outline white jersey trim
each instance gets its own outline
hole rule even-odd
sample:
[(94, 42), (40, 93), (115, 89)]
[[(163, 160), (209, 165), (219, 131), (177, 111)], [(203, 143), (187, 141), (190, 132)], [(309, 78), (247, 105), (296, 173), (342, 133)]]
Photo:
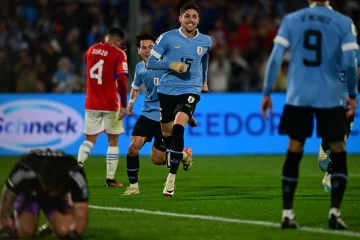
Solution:
[(282, 45), (287, 48), (290, 46), (290, 42), (285, 38), (281, 36), (276, 36), (274, 40), (275, 43), (278, 43)]
[(156, 57), (157, 59), (161, 59), (162, 56), (153, 49), (152, 49), (150, 53), (152, 55)]
[(345, 52), (351, 50), (358, 50), (358, 44), (354, 42), (350, 43), (346, 43), (341, 46), (342, 51)]

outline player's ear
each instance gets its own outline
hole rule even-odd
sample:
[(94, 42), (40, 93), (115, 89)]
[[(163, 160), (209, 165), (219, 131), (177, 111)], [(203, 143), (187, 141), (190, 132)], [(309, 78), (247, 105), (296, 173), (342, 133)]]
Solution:
[(179, 16), (179, 21), (181, 24), (182, 17), (183, 16)]
[(138, 52), (139, 56), (141, 53), (140, 52), (140, 48), (138, 46)]

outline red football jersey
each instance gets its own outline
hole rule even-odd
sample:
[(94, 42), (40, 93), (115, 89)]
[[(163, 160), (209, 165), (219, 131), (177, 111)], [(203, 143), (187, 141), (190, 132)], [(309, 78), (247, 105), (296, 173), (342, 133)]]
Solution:
[[(88, 50), (85, 57), (86, 61), (87, 89), (85, 105), (86, 110), (115, 111), (119, 110), (118, 85), (116, 81), (119, 75), (128, 73), (127, 57), (125, 52), (115, 46), (104, 43), (98, 43), (91, 46)], [(121, 89), (121, 92), (127, 92), (127, 89)], [(122, 103), (123, 105), (127, 103)]]

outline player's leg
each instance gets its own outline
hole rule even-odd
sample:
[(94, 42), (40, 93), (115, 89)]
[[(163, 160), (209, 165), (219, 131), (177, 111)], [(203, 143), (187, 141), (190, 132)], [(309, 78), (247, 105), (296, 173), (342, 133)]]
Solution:
[(130, 185), (126, 190), (123, 195), (131, 195), (140, 193), (139, 189), (138, 178), (139, 164), (140, 166), (139, 159), (139, 152), (143, 146), (147, 142), (151, 142), (154, 134), (154, 131), (152, 127), (152, 122), (156, 122), (142, 115), (140, 115), (136, 122), (132, 132), (131, 142), (130, 143), (127, 156), (127, 172)]
[(105, 131), (108, 136), (108, 148), (106, 157), (107, 169), (106, 179), (105, 186), (110, 187), (122, 187), (123, 185), (115, 180), (115, 176), (118, 164), (119, 158), (119, 154), (118, 139), (120, 134), (124, 133), (123, 123), (122, 120), (118, 120), (119, 112), (110, 112), (108, 113), (104, 113), (104, 121)]
[(36, 236), (38, 220), (39, 213), (40, 209), (38, 204), (34, 201), (27, 201), (25, 196), (18, 196), (14, 204), (15, 220), (15, 227), (17, 231), (18, 236), (22, 239), (26, 239), (35, 237)]
[(139, 152), (145, 143), (147, 139), (145, 137), (139, 136), (132, 136), (127, 155), (127, 173), (130, 185), (123, 194), (124, 195), (130, 195), (139, 194), (138, 174), (140, 165), (139, 160)]
[[(163, 191), (164, 196), (173, 196), (174, 192), (174, 185), (177, 172), (179, 166), (182, 161), (183, 157), (184, 141), (184, 130), (187, 123), (192, 115), (195, 111), (197, 102), (200, 100), (200, 96), (195, 94), (186, 94), (184, 95), (176, 96), (176, 102), (177, 104), (175, 110), (176, 115), (173, 126), (172, 130), (172, 134), (173, 138), (172, 143), (170, 150), (170, 168), (167, 180), (165, 187)], [(192, 159), (188, 157), (188, 162), (184, 163), (188, 168), (191, 167)]]
[(83, 166), (86, 160), (89, 156), (94, 145), (96, 141), (98, 134), (104, 131), (105, 129), (104, 123), (103, 120), (103, 114), (102, 112), (92, 111), (86, 111), (85, 114), (84, 128), (84, 132), (86, 136), (85, 140), (81, 145), (78, 152), (78, 162), (80, 166)]
[(313, 125), (313, 110), (310, 108), (298, 107), (287, 105), (285, 105), (280, 122), (279, 133), (282, 135), (288, 135), (290, 139), (287, 153), (282, 173), (282, 189), (283, 203), (282, 224), (282, 228), (297, 228), (299, 227), (295, 220), (295, 214), (293, 208), (293, 203), (299, 175), (299, 170), (301, 159), (302, 159), (305, 140), (312, 135)]
[(53, 208), (44, 209), (44, 212), (51, 226), (51, 228), (55, 235), (60, 239), (81, 239), (79, 234), (78, 234), (73, 230), (75, 230), (76, 222), (74, 213), (72, 207), (69, 205), (64, 201), (58, 204), (63, 204), (63, 206), (56, 206)]
[(345, 127), (346, 125), (346, 117), (344, 109), (341, 106), (336, 108), (326, 109), (318, 109), (316, 113), (317, 127), (317, 134), (328, 142), (330, 147), (330, 157), (332, 161), (331, 178), (331, 207), (329, 213), (329, 227), (335, 229), (346, 229), (347, 227), (340, 217), (340, 207), (344, 195), (347, 182), (347, 173), (346, 156), (347, 158), (345, 143), (345, 138), (347, 131)]
[(325, 141), (327, 140), (322, 139), (322, 141), (320, 145), (318, 157), (318, 164), (320, 169), (325, 172), (328, 169), (330, 160), (329, 155), (330, 151), (329, 143)]

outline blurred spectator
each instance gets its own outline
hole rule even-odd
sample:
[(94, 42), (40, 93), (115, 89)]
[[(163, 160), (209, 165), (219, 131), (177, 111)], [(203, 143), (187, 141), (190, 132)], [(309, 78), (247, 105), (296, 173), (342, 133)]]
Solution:
[(53, 77), (54, 91), (57, 92), (68, 93), (77, 92), (79, 89), (79, 83), (77, 77), (71, 70), (71, 64), (69, 60), (69, 59), (64, 57), (59, 60), (58, 65), (58, 69), (55, 73)]
[(228, 83), (231, 72), (231, 64), (230, 59), (226, 57), (227, 53), (227, 50), (226, 45), (221, 45), (213, 51), (213, 55), (211, 63), (209, 65), (209, 70), (208, 74), (209, 78), (209, 88), (210, 88), (212, 92), (221, 92), (228, 91), (229, 87), (229, 83)]
[(35, 69), (33, 60), (30, 54), (30, 53), (25, 50), (21, 50), (19, 54), (20, 63), (19, 61), (19, 63), (15, 65), (15, 69), (14, 71), (16, 78), (16, 92), (24, 93), (28, 93), (43, 92), (45, 88), (43, 83), (38, 80), (37, 73), (36, 69)]
[(2, 49), (0, 49), (0, 92), (4, 93), (13, 92), (15, 89), (13, 84), (12, 83), (14, 82), (12, 78), (12, 73), (11, 69), (6, 60), (5, 55), (5, 51)]
[[(3, 18), (0, 18), (0, 62), (0, 92), (26, 92), (74, 92), (86, 90), (84, 53), (90, 45), (102, 40), (107, 29), (112, 26), (123, 28), (125, 33), (132, 30), (129, 26), (129, 4), (131, 0), (2, 0), (4, 9), (0, 8)], [(223, 0), (219, 1), (207, 0), (190, 0), (199, 4), (201, 11), (199, 28), (200, 32), (211, 35), (213, 45), (210, 53), (209, 82), (210, 91), (261, 91), (263, 79), (266, 61), (269, 56), (279, 25), (283, 16), (288, 13), (307, 6), (306, 0)], [(141, 14), (139, 18), (141, 31), (150, 33), (156, 36), (172, 29), (179, 27), (179, 6), (188, 0), (141, 0)], [(332, 0), (333, 7), (351, 17), (356, 25), (360, 27), (360, 2), (356, 0)], [(287, 75), (287, 62), (282, 67), (279, 79), (275, 86), (275, 90), (282, 91), (286, 90)], [(137, 56), (128, 55), (129, 59)], [(131, 44), (133, 39), (128, 39)]]

